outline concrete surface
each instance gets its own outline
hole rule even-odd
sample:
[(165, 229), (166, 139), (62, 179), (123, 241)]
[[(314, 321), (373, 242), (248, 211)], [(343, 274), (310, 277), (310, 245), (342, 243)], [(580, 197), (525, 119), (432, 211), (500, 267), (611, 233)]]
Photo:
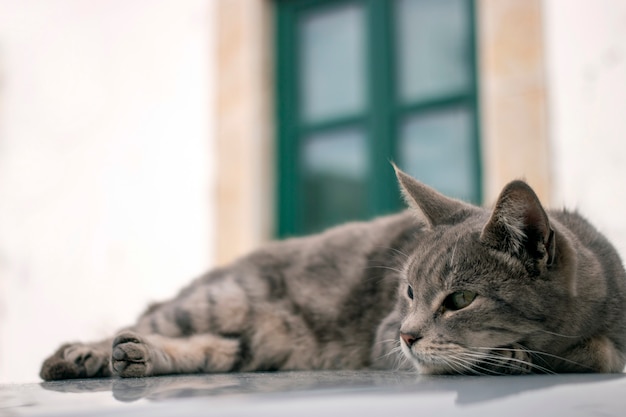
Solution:
[(335, 372), (291, 372), (176, 376), (130, 379), (94, 379), (0, 386), (0, 416), (183, 416), (314, 416), (318, 417), (341, 416), (369, 416), (394, 417), (402, 415), (429, 416), (569, 416), (626, 416), (626, 375), (575, 375), (487, 377), (449, 376), (418, 376), (409, 372), (369, 372), (339, 371)]

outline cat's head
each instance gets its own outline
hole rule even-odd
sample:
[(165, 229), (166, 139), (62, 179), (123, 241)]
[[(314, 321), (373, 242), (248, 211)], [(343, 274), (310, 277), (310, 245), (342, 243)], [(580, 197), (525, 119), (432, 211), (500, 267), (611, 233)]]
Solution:
[(451, 373), (494, 374), (548, 371), (549, 365), (531, 358), (536, 351), (547, 351), (564, 318), (559, 310), (573, 291), (571, 269), (568, 265), (569, 248), (566, 243), (558, 241), (548, 216), (531, 188), (523, 181), (513, 181), (504, 187), (492, 211), (446, 197), (397, 169), (397, 175), (405, 200), (426, 225), (425, 232), (404, 266), (405, 281), (400, 287), (403, 312), (400, 341), (404, 355), (412, 361), (421, 373)]

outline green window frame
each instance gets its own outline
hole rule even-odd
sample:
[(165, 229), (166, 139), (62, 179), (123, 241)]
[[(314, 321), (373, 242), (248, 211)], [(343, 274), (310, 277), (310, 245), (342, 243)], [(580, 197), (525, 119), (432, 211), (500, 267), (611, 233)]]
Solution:
[[(403, 206), (389, 160), (398, 162), (401, 168), (411, 172), (402, 162), (403, 155), (408, 153), (400, 139), (412, 125), (410, 120), (439, 111), (448, 112), (453, 118), (462, 113), (462, 123), (467, 139), (463, 153), (467, 158), (468, 182), (466, 196), (456, 196), (477, 203), (482, 203), (480, 151), (479, 142), (478, 84), (476, 67), (475, 6), (473, 0), (450, 0), (462, 3), (462, 18), (468, 35), (463, 48), (467, 53), (467, 81), (462, 88), (455, 91), (403, 100), (399, 91), (399, 68), (398, 0), (275, 0), (276, 31), (275, 36), (276, 62), (277, 189), (276, 234), (280, 237), (304, 234), (346, 220), (360, 220), (400, 210)], [(303, 16), (322, 10), (330, 11), (346, 5), (356, 6), (364, 10), (365, 46), (365, 107), (347, 114), (315, 121), (307, 121), (302, 115), (301, 81), (303, 68), (299, 43)], [(305, 218), (307, 199), (304, 183), (302, 148), (307, 136), (356, 127), (365, 133), (367, 171), (363, 180), (368, 189), (363, 198), (363, 210), (354, 218), (333, 218), (312, 229)], [(424, 124), (419, 124), (417, 132), (428, 132)]]

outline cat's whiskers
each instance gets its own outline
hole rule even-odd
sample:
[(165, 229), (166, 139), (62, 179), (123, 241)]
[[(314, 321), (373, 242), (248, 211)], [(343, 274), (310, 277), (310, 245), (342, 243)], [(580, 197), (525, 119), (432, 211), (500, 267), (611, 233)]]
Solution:
[(410, 360), (403, 354), (401, 345), (398, 340), (398, 345), (393, 348), (386, 354), (381, 356), (380, 358), (386, 358), (394, 355), (395, 363), (393, 368), (396, 371), (400, 370), (402, 367), (406, 367), (407, 365), (411, 365)]
[[(422, 362), (426, 362), (443, 364), (445, 367), (442, 373), (472, 374), (479, 375), (493, 374), (493, 372), (480, 366), (480, 358), (464, 356), (465, 348), (455, 344), (447, 344), (444, 346), (438, 346), (433, 349), (426, 348), (422, 353), (422, 358), (417, 361)], [(481, 370), (486, 372), (488, 373), (481, 372)]]
[(482, 361), (483, 364), (490, 367), (488, 370), (490, 375), (502, 375), (524, 373), (519, 366), (515, 366), (503, 360), (503, 358), (485, 357)]
[(537, 329), (538, 332), (541, 332), (555, 336), (566, 338), (570, 338), (577, 339), (581, 338), (581, 336), (573, 335), (566, 335), (550, 331), (542, 329)]
[(410, 364), (410, 360), (406, 357), (402, 351), (402, 347), (400, 341), (394, 338), (393, 339), (380, 340), (377, 344), (389, 343), (391, 342), (395, 344), (388, 352), (378, 357), (377, 360), (383, 360), (392, 357), (395, 363), (392, 368), (397, 371), (404, 367)]
[(402, 352), (400, 347), (395, 347), (385, 354), (380, 357), (381, 358), (385, 358), (392, 357), (401, 356)]
[(529, 349), (525, 347), (515, 348), (507, 348), (501, 347), (497, 348), (479, 347), (474, 347), (473, 349), (489, 350), (494, 351), (524, 352), (543, 360), (541, 357), (542, 356), (553, 358), (585, 368), (591, 370), (593, 369), (582, 364), (568, 359), (561, 356), (556, 355), (545, 352), (533, 350)]
[[(530, 361), (525, 360), (513, 357), (507, 357), (500, 355), (488, 353), (486, 354), (482, 352), (464, 352), (466, 356), (477, 358), (482, 361), (506, 368), (516, 371), (520, 371), (524, 372), (526, 367), (531, 368), (542, 373), (555, 374), (555, 372), (548, 368), (541, 366)], [(525, 352), (525, 349), (519, 349), (518, 352)]]
[(395, 372), (399, 370), (403, 367), (411, 366), (412, 367), (413, 365), (409, 359), (405, 355), (401, 354), (400, 354), (396, 356), (396, 364), (394, 368)]
[(511, 347), (519, 349), (530, 356), (534, 361), (540, 361), (545, 365), (548, 367), (550, 366), (549, 362), (544, 358), (541, 356), (533, 354), (529, 349), (524, 346), (519, 344), (516, 344)]
[(379, 248), (393, 251), (398, 254), (403, 256), (405, 260), (407, 260), (411, 257), (408, 254), (396, 248), (387, 246), (381, 246), (379, 245), (375, 247), (377, 247)]
[[(481, 375), (486, 374), (499, 374), (513, 373), (526, 373), (530, 372), (550, 374), (556, 374), (542, 356), (556, 358), (583, 367), (583, 365), (556, 355), (529, 349), (521, 345), (517, 345), (513, 347), (473, 347), (469, 349), (463, 348), (462, 350), (454, 349), (446, 350), (445, 354), (436, 356), (437, 360), (443, 362), (452, 372), (464, 374), (469, 373)], [(392, 343), (396, 345), (380, 358), (386, 358), (394, 355), (397, 362), (396, 369), (410, 361), (402, 351), (402, 347), (399, 339), (394, 338), (378, 341), (378, 343)], [(496, 352), (508, 352), (513, 354), (518, 353), (530, 358), (534, 358), (534, 361), (522, 359), (518, 357), (500, 354)], [(493, 370), (480, 365), (481, 364), (493, 366)], [(536, 361), (542, 361), (546, 366), (534, 362)]]
[(459, 360), (462, 360), (469, 365), (469, 370), (472, 374), (481, 375), (498, 375), (502, 373), (495, 370), (489, 369), (480, 365), (488, 358), (488, 355), (473, 352), (469, 352), (465, 349), (462, 350), (454, 352), (454, 356)]
[(390, 343), (390, 342), (397, 343), (398, 346), (396, 347), (400, 347), (400, 343), (399, 339), (395, 338), (390, 338), (392, 339), (387, 339), (381, 340), (376, 342), (376, 344)]
[[(463, 368), (466, 368), (464, 364), (458, 363), (453, 359), (445, 358), (441, 358), (442, 361), (454, 372), (458, 374), (463, 374)], [(461, 367), (461, 370), (458, 369), (458, 367)]]
[(402, 275), (404, 272), (403, 270), (386, 265), (371, 265), (364, 268), (365, 269), (384, 269), (392, 271)]
[[(466, 351), (463, 355), (467, 358), (477, 360), (481, 363), (491, 367), (489, 368), (484, 368), (483, 366), (475, 365), (481, 369), (486, 370), (491, 375), (502, 375), (513, 374), (528, 373), (528, 367), (534, 367), (534, 364), (517, 358), (507, 358), (500, 355), (494, 355), (490, 354), (486, 355), (481, 353), (477, 355)], [(553, 373), (545, 368), (542, 368), (542, 372)]]
[(471, 371), (471, 367), (461, 362), (461, 361), (454, 357), (450, 357), (446, 358), (442, 358), (442, 361), (453, 371), (458, 374), (464, 374), (468, 371)]
[[(510, 357), (493, 353), (493, 349), (477, 348), (479, 349), (467, 348), (459, 348), (446, 348), (442, 353), (437, 355), (437, 360), (443, 362), (453, 372), (463, 374), (469, 373), (479, 375), (487, 374), (492, 375), (502, 375), (512, 373), (522, 373), (535, 372), (553, 374), (554, 372), (548, 368), (517, 357)], [(527, 350), (522, 347), (518, 349), (507, 350), (507, 352), (520, 353), (527, 355)]]
[(397, 346), (393, 348), (388, 352), (380, 356), (379, 359), (382, 359), (390, 357), (395, 355), (400, 356), (402, 355), (401, 347), (399, 346)]
[[(460, 365), (465, 369), (471, 374), (478, 375), (488, 375), (494, 372), (481, 366), (474, 360), (469, 359), (463, 356), (463, 352), (455, 352), (457, 353), (448, 355), (449, 358), (454, 360), (456, 364)], [(485, 373), (481, 372), (480, 370), (487, 372)]]

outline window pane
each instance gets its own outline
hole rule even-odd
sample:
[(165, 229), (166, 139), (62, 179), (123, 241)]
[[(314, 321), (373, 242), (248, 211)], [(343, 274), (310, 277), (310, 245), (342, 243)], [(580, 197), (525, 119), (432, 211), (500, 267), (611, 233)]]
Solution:
[(447, 195), (476, 203), (478, 203), (478, 179), (476, 155), (472, 138), (473, 125), (472, 114), (468, 109), (461, 107), (422, 113), (407, 118), (401, 127), (401, 134), (399, 146), (400, 166), (410, 174), (427, 184), (432, 186)]
[(364, 109), (366, 95), (365, 86), (365, 46), (364, 10), (360, 5), (351, 4), (303, 13), (300, 28), (300, 92), (301, 118), (307, 122), (315, 122), (335, 117), (350, 115)]
[(302, 149), (303, 181), (303, 217), (304, 225), (303, 232), (309, 232), (318, 231), (333, 224), (366, 217), (367, 212), (366, 197), (367, 153), (365, 136), (360, 129), (346, 129), (336, 130), (330, 133), (316, 134), (305, 138)]
[(471, 75), (470, 25), (467, 0), (397, 0), (395, 11), (397, 25), (396, 38), (398, 42), (398, 69), (399, 95), (403, 102), (425, 99), (452, 93), (463, 92), (472, 85)]

